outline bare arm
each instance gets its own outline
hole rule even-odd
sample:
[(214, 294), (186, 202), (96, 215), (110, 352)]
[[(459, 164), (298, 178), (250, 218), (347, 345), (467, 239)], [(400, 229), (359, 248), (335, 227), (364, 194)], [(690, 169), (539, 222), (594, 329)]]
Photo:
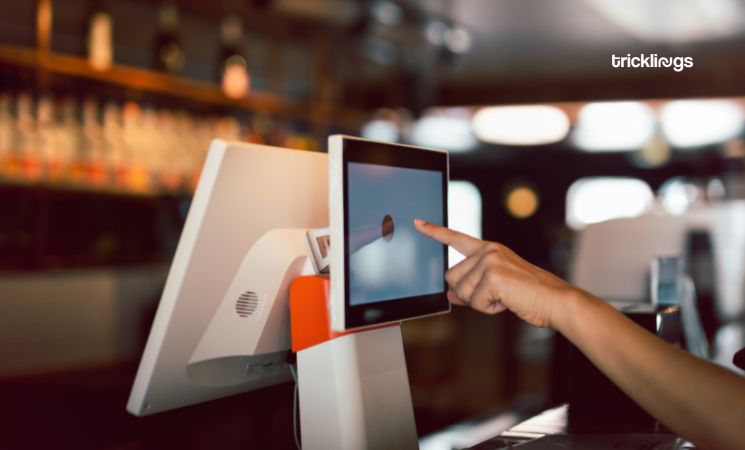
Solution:
[(719, 366), (698, 358), (663, 341), (639, 326), (608, 304), (588, 294), (579, 292), (566, 298), (556, 300), (564, 303), (554, 317), (552, 325), (573, 343), (607, 376), (647, 411), (677, 433), (704, 448), (741, 448), (745, 443), (745, 378)]
[(745, 442), (745, 378), (668, 344), (645, 330), (603, 301), (530, 264), (502, 245), (483, 241), (435, 225), (416, 221), (419, 232), (455, 248), (467, 258), (447, 272), (446, 278), (450, 287), (448, 298), (455, 304), (466, 305), (483, 312), (493, 314), (509, 309), (524, 320), (536, 326), (551, 327), (560, 332), (583, 352), (592, 362), (643, 408), (678, 434), (705, 448), (741, 448)]

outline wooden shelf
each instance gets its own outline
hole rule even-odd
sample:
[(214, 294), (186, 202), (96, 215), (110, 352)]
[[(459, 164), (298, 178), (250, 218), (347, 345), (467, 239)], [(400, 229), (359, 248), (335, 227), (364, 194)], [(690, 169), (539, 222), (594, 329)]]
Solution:
[(187, 101), (240, 109), (255, 112), (274, 114), (284, 117), (306, 120), (315, 125), (328, 125), (335, 123), (349, 127), (359, 127), (366, 116), (362, 111), (337, 108), (332, 110), (321, 105), (287, 100), (273, 94), (255, 92), (242, 99), (235, 99), (225, 96), (216, 84), (124, 65), (114, 65), (106, 71), (99, 71), (92, 68), (84, 58), (41, 51), (34, 49), (0, 44), (0, 63), (36, 70), (40, 72), (89, 80), (114, 86), (149, 93), (166, 96)]

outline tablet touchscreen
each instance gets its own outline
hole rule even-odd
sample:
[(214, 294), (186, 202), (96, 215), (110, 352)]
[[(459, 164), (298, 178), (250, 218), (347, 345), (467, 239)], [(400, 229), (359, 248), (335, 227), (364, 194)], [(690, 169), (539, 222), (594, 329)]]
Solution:
[(349, 270), (349, 302), (352, 306), (438, 293), (443, 291), (442, 281), (445, 264), (445, 256), (439, 243), (420, 234), (413, 226), (414, 219), (419, 218), (435, 223), (442, 223), (443, 218), (442, 189), (442, 174), (438, 171), (407, 168), (352, 162), (347, 165), (347, 203)]
[(447, 205), (448, 161), (447, 152), (334, 135), (330, 140), (330, 177), (331, 243), (332, 327), (342, 330), (404, 320), (449, 311), (444, 274), (447, 268), (447, 247), (420, 234), (414, 227), (415, 218), (447, 226)]

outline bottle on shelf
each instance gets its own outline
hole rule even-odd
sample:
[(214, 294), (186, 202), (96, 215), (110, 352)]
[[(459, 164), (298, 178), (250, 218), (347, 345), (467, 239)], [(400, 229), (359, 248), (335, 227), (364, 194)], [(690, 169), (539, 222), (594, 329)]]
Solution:
[(239, 15), (232, 13), (225, 16), (221, 22), (220, 31), (220, 39), (221, 43), (220, 54), (220, 60), (218, 65), (219, 75), (222, 91), (227, 97), (236, 99), (245, 97), (248, 93), (250, 89), (250, 79), (247, 62), (244, 50), (244, 37), (242, 20)]
[(183, 72), (185, 64), (185, 54), (178, 35), (179, 29), (179, 12), (176, 2), (172, 0), (168, 0), (161, 2), (158, 11), (158, 33), (154, 42), (153, 59), (153, 65), (155, 69), (175, 74)]
[(114, 102), (109, 102), (104, 106), (103, 121), (104, 157), (104, 163), (110, 175), (110, 188), (117, 190), (126, 190), (128, 177), (128, 164), (129, 158), (125, 141), (122, 119), (122, 109), (118, 103)]
[(109, 178), (109, 173), (105, 163), (104, 150), (104, 146), (102, 128), (99, 122), (98, 127), (98, 136), (96, 141), (88, 153), (88, 158), (85, 165), (86, 169), (85, 174), (85, 184), (90, 188), (97, 190), (103, 190), (109, 187), (110, 183)]
[(44, 94), (36, 101), (29, 92), (12, 93), (0, 92), (0, 178), (4, 182), (63, 186), (104, 191), (128, 192), (147, 195), (187, 193), (195, 189), (206, 154), (213, 139), (240, 140), (302, 148), (312, 148), (314, 142), (299, 131), (302, 127), (265, 114), (255, 114), (249, 117), (228, 114), (216, 115), (194, 114), (184, 110), (175, 110), (130, 101), (123, 104), (92, 96), (79, 100), (71, 96)]
[(106, 183), (106, 177), (101, 157), (102, 151), (102, 131), (98, 116), (99, 112), (98, 98), (89, 97), (83, 100), (82, 115), (82, 130), (83, 140), (82, 144), (79, 148), (77, 157), (72, 169), (71, 176), (74, 183), (79, 186), (86, 187), (103, 188)]
[(127, 157), (125, 165), (126, 176), (124, 181), (126, 190), (143, 194), (152, 192), (151, 178), (151, 174), (147, 165), (147, 153), (151, 151), (158, 151), (158, 149), (147, 148), (147, 140), (144, 134), (142, 107), (136, 102), (130, 101), (124, 104), (122, 115), (123, 133), (123, 143)]
[(170, 193), (177, 192), (183, 187), (183, 180), (181, 167), (185, 158), (184, 153), (185, 149), (177, 144), (179, 138), (176, 128), (176, 118), (173, 112), (167, 109), (161, 109), (158, 113), (155, 134), (157, 140), (156, 147), (159, 151), (153, 152), (157, 157), (156, 163), (158, 177), (157, 184), (160, 190)]
[(89, 63), (92, 68), (99, 71), (106, 71), (111, 67), (114, 58), (112, 34), (113, 34), (113, 20), (112, 15), (101, 0), (91, 0), (88, 5), (86, 39), (86, 55)]
[(51, 184), (58, 184), (62, 181), (64, 169), (58, 151), (56, 123), (54, 115), (54, 106), (52, 101), (48, 96), (43, 96), (39, 98), (37, 105), (37, 137), (35, 150), (38, 156), (44, 181)]
[(138, 146), (137, 157), (138, 167), (142, 168), (144, 172), (143, 177), (147, 180), (142, 184), (143, 192), (153, 192), (158, 190), (162, 187), (160, 184), (163, 168), (161, 162), (164, 159), (163, 154), (167, 152), (169, 145), (164, 142), (167, 131), (158, 129), (158, 112), (153, 106), (148, 106), (141, 108), (140, 137)]
[(209, 117), (188, 117), (184, 124), (192, 124), (191, 133), (195, 138), (190, 141), (189, 150), (190, 163), (187, 173), (187, 187), (193, 192), (196, 188), (201, 172), (202, 166), (206, 157), (206, 154), (211, 141), (214, 137), (213, 124), (213, 119)]
[(173, 161), (179, 174), (181, 191), (188, 190), (191, 188), (191, 181), (194, 173), (201, 164), (201, 160), (197, 162), (199, 148), (201, 144), (201, 138), (199, 134), (199, 130), (193, 116), (186, 111), (179, 110), (174, 113), (174, 139), (171, 145), (178, 150), (174, 155)]
[(38, 145), (36, 121), (33, 114), (34, 102), (32, 96), (27, 93), (20, 93), (17, 98), (17, 102), (16, 109), (17, 113), (16, 128), (16, 144), (18, 155), (18, 178), (24, 182), (33, 183), (41, 181), (43, 174), (43, 168), (37, 152)]
[(66, 184), (72, 181), (72, 171), (77, 159), (82, 142), (82, 135), (81, 124), (78, 115), (79, 102), (73, 97), (67, 97), (61, 100), (60, 109), (60, 116), (55, 128), (56, 136), (56, 147), (55, 151), (61, 171), (60, 182)]
[(15, 157), (14, 153), (15, 133), (15, 123), (12, 111), (12, 97), (8, 93), (0, 92), (0, 179), (12, 179), (14, 176)]

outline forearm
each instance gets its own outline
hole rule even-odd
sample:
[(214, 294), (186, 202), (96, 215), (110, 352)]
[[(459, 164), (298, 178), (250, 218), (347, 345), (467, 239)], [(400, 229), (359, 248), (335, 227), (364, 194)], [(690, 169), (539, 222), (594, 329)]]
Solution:
[(566, 298), (552, 325), (583, 352), (594, 364), (642, 407), (677, 433), (704, 447), (733, 448), (745, 440), (745, 379), (723, 368), (697, 358), (666, 343), (637, 325), (603, 301), (584, 293), (574, 293)]
[(642, 407), (677, 433), (706, 448), (735, 448), (745, 442), (745, 379), (720, 367), (694, 357), (664, 342), (635, 324), (603, 301), (571, 286), (559, 278), (532, 265), (501, 244), (485, 242), (452, 230), (416, 219), (415, 225), (421, 233), (457, 250), (467, 257), (447, 272), (446, 279), (451, 289), (448, 293), (449, 301), (487, 313), (494, 314), (508, 308), (520, 318), (536, 326), (551, 326), (566, 336), (603, 372)]

